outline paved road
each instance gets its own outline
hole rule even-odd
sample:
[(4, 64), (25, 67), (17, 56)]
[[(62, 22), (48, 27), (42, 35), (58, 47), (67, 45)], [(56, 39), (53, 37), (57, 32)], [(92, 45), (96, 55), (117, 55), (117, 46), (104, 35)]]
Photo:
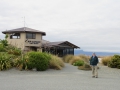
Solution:
[(98, 70), (99, 74), (99, 78), (92, 78), (91, 75), (91, 71), (86, 71), (78, 70), (77, 67), (67, 64), (63, 70), (54, 70), (50, 69), (46, 71), (41, 72), (33, 71), (19, 71), (15, 69), (13, 69), (6, 71), (1, 71), (0, 74), (0, 90), (120, 90), (120, 69), (112, 69), (105, 66), (100, 66), (100, 69)]

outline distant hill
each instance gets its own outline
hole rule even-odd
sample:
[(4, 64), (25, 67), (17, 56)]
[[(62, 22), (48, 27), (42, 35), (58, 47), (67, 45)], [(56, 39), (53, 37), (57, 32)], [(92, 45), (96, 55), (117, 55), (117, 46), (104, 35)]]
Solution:
[[(120, 55), (120, 53), (110, 52), (95, 52), (97, 56), (108, 56), (118, 54)], [(86, 51), (80, 50), (74, 50), (74, 55), (84, 54), (85, 55), (91, 56), (93, 52)]]

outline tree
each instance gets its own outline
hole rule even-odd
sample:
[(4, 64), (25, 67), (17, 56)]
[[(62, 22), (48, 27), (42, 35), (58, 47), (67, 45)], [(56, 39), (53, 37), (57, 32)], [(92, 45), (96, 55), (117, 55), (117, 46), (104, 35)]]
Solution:
[(4, 45), (2, 46), (8, 46), (8, 40), (7, 42), (8, 35), (6, 33), (5, 38), (6, 39), (1, 40), (0, 38), (0, 43)]

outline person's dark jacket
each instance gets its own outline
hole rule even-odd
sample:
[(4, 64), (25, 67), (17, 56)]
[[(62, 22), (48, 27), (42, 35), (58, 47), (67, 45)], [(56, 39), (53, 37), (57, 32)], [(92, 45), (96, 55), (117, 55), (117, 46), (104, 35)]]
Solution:
[(98, 57), (96, 55), (93, 59), (93, 55), (90, 59), (90, 65), (97, 65), (99, 61), (98, 62)]

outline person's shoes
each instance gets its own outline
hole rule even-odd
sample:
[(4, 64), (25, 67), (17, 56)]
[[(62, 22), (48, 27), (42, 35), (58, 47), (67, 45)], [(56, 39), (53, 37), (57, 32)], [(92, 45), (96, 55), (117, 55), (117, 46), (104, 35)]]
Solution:
[(97, 76), (94, 78), (99, 78)]
[(92, 76), (93, 79), (95, 76)]

